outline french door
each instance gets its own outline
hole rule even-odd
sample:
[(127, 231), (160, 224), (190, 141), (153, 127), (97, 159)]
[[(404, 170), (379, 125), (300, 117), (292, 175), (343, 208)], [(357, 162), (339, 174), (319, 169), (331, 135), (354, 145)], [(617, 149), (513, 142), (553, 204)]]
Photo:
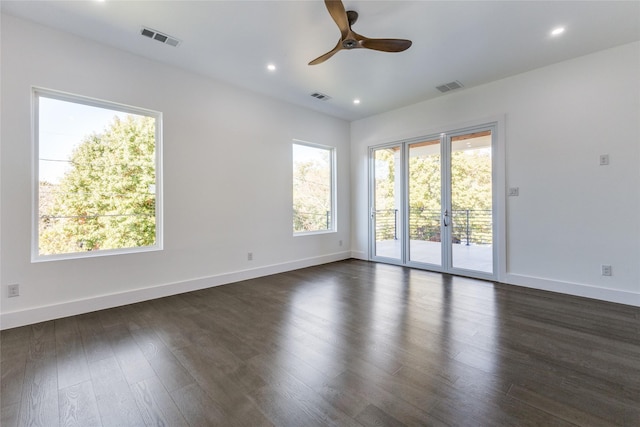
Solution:
[(491, 279), (495, 277), (495, 187), (493, 154), (495, 129), (493, 124), (370, 148), (370, 258), (374, 260), (457, 274)]

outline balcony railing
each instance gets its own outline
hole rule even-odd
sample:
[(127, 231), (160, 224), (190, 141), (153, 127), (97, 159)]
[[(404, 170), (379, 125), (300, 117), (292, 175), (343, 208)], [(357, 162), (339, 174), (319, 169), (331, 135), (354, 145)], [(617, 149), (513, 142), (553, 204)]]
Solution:
[(331, 225), (331, 211), (321, 212), (323, 213), (311, 212), (301, 212), (294, 209), (293, 215), (294, 231), (298, 232), (326, 230), (330, 229)]
[[(492, 210), (465, 209), (452, 210), (452, 243), (471, 245), (492, 244)], [(419, 240), (437, 242), (441, 242), (441, 211), (417, 208), (412, 208), (409, 213), (409, 236), (411, 240)], [(397, 240), (400, 232), (399, 227), (399, 213), (397, 209), (375, 211), (376, 229), (376, 241), (389, 240)]]

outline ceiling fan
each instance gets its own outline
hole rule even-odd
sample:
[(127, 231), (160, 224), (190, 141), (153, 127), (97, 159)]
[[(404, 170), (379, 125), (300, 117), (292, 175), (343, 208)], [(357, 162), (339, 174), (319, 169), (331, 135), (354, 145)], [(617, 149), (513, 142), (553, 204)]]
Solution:
[(351, 26), (358, 20), (358, 13), (354, 11), (346, 11), (341, 0), (325, 0), (325, 4), (329, 13), (339, 28), (341, 33), (341, 38), (335, 47), (330, 51), (311, 61), (308, 65), (314, 65), (319, 64), (327, 60), (340, 50), (349, 50), (359, 48), (363, 48), (387, 52), (400, 52), (409, 48), (412, 44), (411, 40), (399, 39), (371, 39), (358, 34), (351, 30)]

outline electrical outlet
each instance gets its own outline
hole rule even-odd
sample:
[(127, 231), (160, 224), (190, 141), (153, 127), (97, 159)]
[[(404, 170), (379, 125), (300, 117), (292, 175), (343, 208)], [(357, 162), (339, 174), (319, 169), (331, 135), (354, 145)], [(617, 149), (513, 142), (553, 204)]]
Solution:
[(512, 188), (508, 188), (507, 196), (515, 197), (519, 196), (519, 187), (510, 187)]
[(254, 260), (253, 259), (253, 254), (252, 252), (248, 252), (247, 256), (247, 260), (250, 261)]
[(339, 246), (343, 246), (343, 241), (341, 240), (339, 240)]
[(599, 163), (602, 167), (603, 166), (609, 165), (609, 155), (607, 154), (603, 154), (599, 156)]
[(610, 265), (601, 265), (601, 275), (604, 276), (612, 276), (612, 266)]
[(13, 285), (8, 285), (8, 297), (15, 297), (19, 296), (19, 284), (11, 284)]

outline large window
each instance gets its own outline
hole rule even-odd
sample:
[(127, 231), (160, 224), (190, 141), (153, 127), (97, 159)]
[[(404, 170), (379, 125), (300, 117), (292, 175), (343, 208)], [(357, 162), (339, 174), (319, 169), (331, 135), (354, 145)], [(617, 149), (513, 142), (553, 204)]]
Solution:
[(293, 145), (293, 230), (295, 234), (335, 231), (335, 180), (334, 176), (335, 164), (335, 148), (295, 141)]
[(161, 161), (161, 113), (42, 89), (34, 89), (34, 208), (32, 260), (39, 261), (155, 250), (162, 248)]

